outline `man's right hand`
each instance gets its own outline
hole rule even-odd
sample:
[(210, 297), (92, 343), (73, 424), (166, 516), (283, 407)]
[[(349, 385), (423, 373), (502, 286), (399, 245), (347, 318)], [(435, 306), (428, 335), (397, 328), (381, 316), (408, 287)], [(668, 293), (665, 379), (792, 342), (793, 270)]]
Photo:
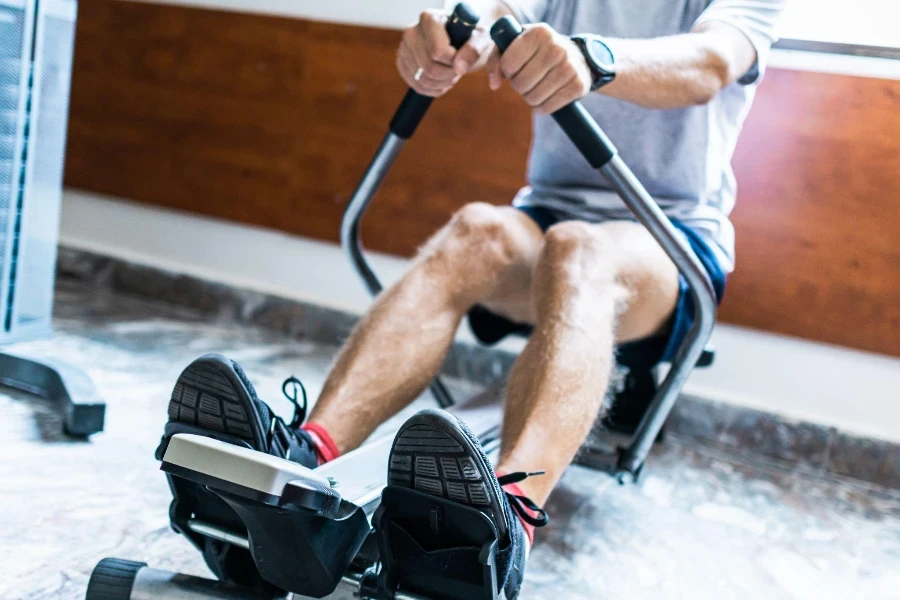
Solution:
[(494, 45), (486, 28), (477, 26), (468, 42), (458, 51), (452, 47), (446, 29), (446, 23), (451, 11), (434, 9), (423, 12), (418, 22), (404, 30), (396, 61), (398, 71), (406, 83), (417, 92), (425, 96), (438, 97), (448, 92), (462, 76), (485, 65), (493, 49)]

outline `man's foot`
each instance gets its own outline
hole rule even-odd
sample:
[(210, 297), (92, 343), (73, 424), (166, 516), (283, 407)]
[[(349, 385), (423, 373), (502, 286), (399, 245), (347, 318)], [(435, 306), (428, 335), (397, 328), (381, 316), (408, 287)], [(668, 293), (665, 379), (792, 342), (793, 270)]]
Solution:
[[(161, 460), (172, 436), (179, 433), (198, 434), (286, 459), (310, 468), (316, 468), (319, 464), (314, 442), (309, 432), (299, 428), (306, 416), (305, 390), (301, 401), (287, 393), (290, 386), (303, 386), (295, 378), (288, 379), (283, 387), (285, 394), (295, 405), (295, 413), (289, 426), (257, 397), (255, 390), (241, 367), (232, 360), (218, 354), (208, 354), (194, 361), (181, 373), (174, 387), (168, 409), (169, 421), (156, 454), (157, 459)], [(246, 537), (246, 529), (237, 515), (223, 500), (204, 486), (167, 475), (173, 495), (170, 516), (174, 528), (187, 537), (201, 550), (210, 569), (222, 580), (263, 588), (269, 586), (259, 576), (249, 551), (193, 532), (186, 526), (189, 519), (204, 521)]]
[(499, 535), (500, 549), (497, 561), (498, 589), (503, 589), (506, 599), (511, 600), (517, 597), (523, 580), (525, 563), (530, 542), (526, 527), (543, 527), (548, 521), (547, 515), (527, 498), (503, 491), (503, 486), (521, 481), (530, 475), (525, 473), (512, 473), (498, 479), (478, 440), (465, 423), (446, 411), (435, 409), (425, 409), (412, 417), (401, 427), (393, 443), (389, 461), (388, 484), (412, 489), (479, 509), (492, 521)]
[[(157, 452), (157, 458), (161, 459), (170, 438), (177, 433), (192, 433), (206, 436), (283, 458), (314, 469), (318, 464), (314, 443), (309, 433), (299, 428), (306, 414), (305, 393), (302, 401), (289, 396), (296, 410), (289, 426), (258, 398), (254, 388), (241, 367), (236, 362), (217, 354), (208, 354), (195, 360), (181, 373), (174, 387), (168, 407), (169, 418), (161, 445)], [(285, 388), (290, 384), (298, 385), (299, 381), (292, 378), (285, 382)]]

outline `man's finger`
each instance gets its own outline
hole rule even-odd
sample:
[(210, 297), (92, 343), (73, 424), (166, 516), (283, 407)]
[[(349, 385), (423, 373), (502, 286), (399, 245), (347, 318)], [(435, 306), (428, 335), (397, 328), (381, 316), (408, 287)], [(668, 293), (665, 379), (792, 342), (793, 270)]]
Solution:
[(453, 65), (454, 69), (458, 75), (463, 75), (469, 72), (483, 61), (485, 56), (494, 45), (486, 31), (482, 30), (476, 30), (466, 44), (457, 52), (453, 61)]
[(417, 38), (410, 42), (409, 47), (413, 54), (418, 68), (423, 68), (423, 74), (437, 81), (444, 81), (448, 82), (457, 76), (451, 65), (441, 63), (432, 59), (427, 50), (425, 42), (421, 30), (417, 30)]
[(400, 74), (406, 84), (415, 91), (423, 95), (434, 97), (444, 94), (451, 87), (454, 82), (440, 82), (429, 79), (423, 75), (419, 80), (415, 80), (415, 73), (417, 69), (416, 64), (411, 54), (407, 52), (398, 52), (397, 59), (397, 67)]
[[(415, 81), (425, 86), (440, 87), (447, 85), (455, 79), (455, 76), (450, 79), (433, 77), (428, 70), (420, 65), (411, 48), (403, 43), (398, 52), (398, 58), (402, 58), (404, 69), (401, 73), (406, 77), (403, 78), (414, 77), (421, 67), (423, 69)], [(450, 73), (453, 73), (451, 69)]]
[(511, 80), (514, 89), (520, 94), (525, 95), (541, 82), (549, 73), (567, 58), (565, 51), (553, 45), (542, 46)]
[(501, 69), (503, 76), (510, 79), (516, 76), (521, 70), (534, 56), (540, 47), (547, 42), (547, 38), (550, 34), (545, 33), (545, 29), (536, 26), (527, 30), (512, 42), (509, 47), (503, 54), (501, 58)]
[(582, 85), (577, 75), (570, 79), (543, 103), (534, 110), (540, 114), (550, 114), (580, 98)]
[(489, 79), (489, 86), (491, 90), (497, 90), (501, 87), (503, 78), (500, 67), (500, 55), (499, 50), (495, 47), (491, 53), (486, 66)]
[(540, 82), (529, 91), (522, 95), (528, 105), (535, 108), (539, 107), (549, 100), (557, 91), (565, 85), (572, 76), (572, 72), (559, 66), (550, 71)]
[(450, 40), (445, 28), (446, 16), (438, 11), (426, 11), (421, 14), (418, 30), (422, 37), (428, 57), (433, 61), (448, 66), (452, 66), (456, 50), (450, 45)]

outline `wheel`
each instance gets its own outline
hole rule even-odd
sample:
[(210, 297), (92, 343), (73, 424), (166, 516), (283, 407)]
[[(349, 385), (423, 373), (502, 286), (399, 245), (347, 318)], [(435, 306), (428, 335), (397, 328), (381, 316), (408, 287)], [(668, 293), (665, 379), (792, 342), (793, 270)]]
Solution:
[(148, 564), (144, 563), (114, 558), (105, 558), (99, 562), (93, 571), (88, 583), (85, 600), (130, 600), (133, 587), (138, 572)]

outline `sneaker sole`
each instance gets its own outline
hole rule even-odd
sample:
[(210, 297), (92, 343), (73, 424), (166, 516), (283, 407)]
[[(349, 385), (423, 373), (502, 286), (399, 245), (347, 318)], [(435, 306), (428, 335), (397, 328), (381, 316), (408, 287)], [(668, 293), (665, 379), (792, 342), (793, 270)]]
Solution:
[(501, 540), (506, 536), (509, 526), (503, 504), (505, 499), (496, 480), (493, 469), (486, 457), (479, 442), (466, 425), (449, 413), (436, 409), (426, 409), (411, 417), (399, 431), (393, 443), (389, 459), (388, 484), (408, 488), (476, 508), (484, 512), (495, 523)]
[(266, 433), (257, 415), (254, 401), (239, 371), (228, 358), (218, 355), (206, 355), (192, 362), (180, 375), (174, 387), (168, 407), (169, 422), (194, 427), (211, 436), (226, 441), (235, 438), (257, 450), (266, 451)]

